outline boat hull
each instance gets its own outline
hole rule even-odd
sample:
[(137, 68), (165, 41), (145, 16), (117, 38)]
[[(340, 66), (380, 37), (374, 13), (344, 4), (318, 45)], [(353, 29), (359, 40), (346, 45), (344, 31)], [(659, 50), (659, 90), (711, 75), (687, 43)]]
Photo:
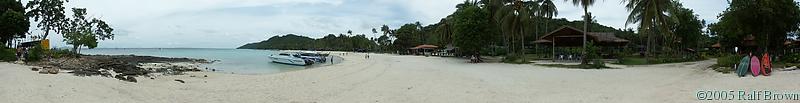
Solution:
[(291, 58), (281, 58), (275, 57), (271, 57), (269, 58), (273, 61), (271, 62), (284, 64), (295, 65), (304, 66), (311, 65), (311, 63), (307, 60)]

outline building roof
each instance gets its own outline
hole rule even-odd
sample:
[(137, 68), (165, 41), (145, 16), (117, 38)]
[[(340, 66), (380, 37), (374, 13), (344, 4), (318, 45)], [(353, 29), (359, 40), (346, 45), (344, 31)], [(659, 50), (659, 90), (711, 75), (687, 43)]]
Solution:
[(720, 43), (716, 43), (712, 45), (711, 46), (711, 47), (716, 48), (721, 48), (722, 47)]
[[(567, 26), (562, 26), (562, 27), (551, 32), (539, 38), (532, 42), (542, 44), (549, 44), (556, 40), (556, 46), (578, 46), (582, 45), (583, 37), (583, 31), (573, 27)], [(631, 41), (625, 39), (619, 38), (614, 35), (614, 33), (608, 32), (587, 32), (587, 37), (590, 41), (594, 41), (597, 45), (608, 46), (621, 46), (626, 44)]]
[(419, 45), (415, 47), (409, 49), (433, 49), (438, 48), (438, 46), (432, 45), (422, 44), (424, 45)]

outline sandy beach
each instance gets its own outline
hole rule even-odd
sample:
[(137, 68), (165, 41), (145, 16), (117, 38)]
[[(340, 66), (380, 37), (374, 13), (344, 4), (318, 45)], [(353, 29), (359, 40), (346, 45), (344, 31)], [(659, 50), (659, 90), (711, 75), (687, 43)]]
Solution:
[[(346, 61), (335, 65), (274, 74), (252, 75), (229, 74), (210, 72), (192, 72), (185, 75), (159, 77), (152, 79), (138, 76), (139, 83), (127, 82), (105, 77), (81, 77), (66, 73), (51, 75), (32, 72), (28, 66), (0, 62), (0, 102), (7, 103), (224, 103), (315, 103), (374, 103), (378, 102), (399, 103), (510, 103), (533, 102), (556, 103), (594, 103), (598, 102), (621, 103), (664, 102), (699, 102), (696, 95), (699, 90), (757, 90), (800, 91), (800, 71), (777, 71), (771, 76), (748, 77), (740, 78), (731, 74), (722, 74), (705, 68), (714, 64), (715, 60), (685, 63), (638, 66), (629, 66), (611, 65), (622, 69), (606, 69), (596, 70), (556, 68), (525, 64), (482, 63), (478, 64), (467, 63), (464, 59), (451, 58), (373, 54), (367, 60), (361, 52), (348, 55), (340, 55)], [(182, 79), (185, 83), (176, 82), (175, 79)], [(797, 101), (769, 101), (773, 102), (799, 102)]]

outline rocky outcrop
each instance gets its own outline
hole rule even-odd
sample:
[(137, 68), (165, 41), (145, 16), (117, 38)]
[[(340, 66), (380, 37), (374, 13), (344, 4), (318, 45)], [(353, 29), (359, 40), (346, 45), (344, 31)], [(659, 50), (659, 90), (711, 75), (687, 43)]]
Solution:
[(200, 71), (197, 66), (175, 65), (165, 65), (147, 68), (142, 68), (142, 64), (160, 64), (183, 63), (212, 63), (202, 59), (180, 58), (171, 58), (147, 56), (121, 55), (84, 55), (79, 58), (64, 58), (50, 59), (39, 62), (27, 63), (30, 65), (45, 67), (51, 67), (49, 68), (43, 68), (38, 72), (45, 74), (54, 74), (58, 73), (60, 69), (67, 70), (71, 70), (71, 73), (77, 76), (94, 76), (98, 75), (106, 77), (113, 77), (123, 81), (136, 82), (138, 81), (134, 77), (145, 76), (152, 73), (159, 73), (177, 75), (181, 74), (186, 71)]

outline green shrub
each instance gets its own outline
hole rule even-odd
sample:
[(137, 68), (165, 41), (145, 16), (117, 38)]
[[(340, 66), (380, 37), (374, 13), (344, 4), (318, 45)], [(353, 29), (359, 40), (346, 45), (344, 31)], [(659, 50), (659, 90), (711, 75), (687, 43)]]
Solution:
[(721, 57), (717, 59), (717, 63), (716, 65), (720, 67), (731, 67), (735, 64), (738, 64), (739, 62), (743, 57), (744, 56), (741, 56), (729, 54)]
[(648, 64), (648, 61), (644, 58), (628, 57), (623, 57), (619, 59), (619, 64), (626, 65), (644, 65)]
[(506, 57), (501, 61), (505, 63), (518, 64), (526, 64), (530, 62), (528, 61), (526, 61), (525, 58), (519, 55), (510, 54), (506, 56)]
[(800, 63), (800, 53), (792, 53), (787, 55), (786, 56), (786, 61), (784, 62), (793, 63)]
[(45, 51), (45, 50), (41, 48), (43, 47), (37, 45), (30, 49), (25, 57), (25, 61), (31, 62), (34, 61), (39, 61), (41, 60), (43, 56)]
[(479, 52), (481, 53), (479, 54), (483, 54), (491, 56), (497, 56), (506, 55), (508, 53), (507, 48), (502, 47), (498, 46), (490, 46), (486, 48), (482, 48)]
[(78, 57), (79, 55), (77, 53), (73, 52), (68, 49), (52, 49), (50, 52), (53, 57), (55, 58), (72, 57)]
[(0, 47), (0, 61), (13, 61), (17, 60), (16, 55), (16, 50), (14, 49), (2, 47)]
[(609, 68), (611, 67), (607, 67), (603, 61), (599, 59), (594, 59), (591, 65), (589, 65), (591, 66), (586, 68), (589, 69), (593, 69), (591, 68), (595, 69), (608, 68)]

